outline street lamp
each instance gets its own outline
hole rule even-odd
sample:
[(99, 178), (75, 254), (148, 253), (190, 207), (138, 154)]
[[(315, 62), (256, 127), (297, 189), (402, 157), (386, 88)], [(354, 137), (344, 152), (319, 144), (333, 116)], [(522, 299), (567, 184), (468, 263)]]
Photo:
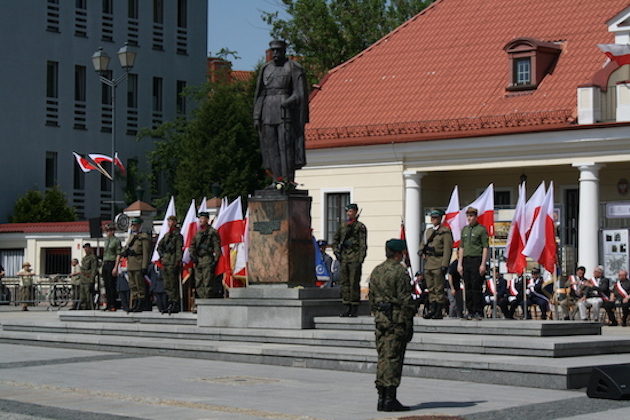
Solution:
[(116, 192), (115, 187), (115, 167), (114, 162), (116, 142), (116, 88), (118, 84), (127, 78), (129, 70), (134, 66), (136, 56), (136, 52), (134, 51), (126, 44), (119, 49), (117, 53), (120, 64), (124, 71), (122, 75), (117, 78), (110, 79), (105, 76), (109, 66), (110, 58), (106, 52), (100, 47), (92, 56), (92, 62), (94, 69), (99, 76), (99, 80), (111, 88), (112, 119), (111, 142), (112, 172), (112, 191), (111, 212), (112, 222), (114, 221), (115, 215)]

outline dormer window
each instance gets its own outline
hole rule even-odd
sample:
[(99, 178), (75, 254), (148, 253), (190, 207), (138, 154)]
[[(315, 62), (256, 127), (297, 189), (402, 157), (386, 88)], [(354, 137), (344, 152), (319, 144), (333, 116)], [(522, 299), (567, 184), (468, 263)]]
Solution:
[(511, 79), (507, 88), (508, 91), (529, 90), (536, 89), (546, 75), (552, 73), (558, 58), (561, 52), (561, 46), (557, 44), (537, 40), (530, 38), (518, 38), (509, 42), (503, 49), (508, 53)]

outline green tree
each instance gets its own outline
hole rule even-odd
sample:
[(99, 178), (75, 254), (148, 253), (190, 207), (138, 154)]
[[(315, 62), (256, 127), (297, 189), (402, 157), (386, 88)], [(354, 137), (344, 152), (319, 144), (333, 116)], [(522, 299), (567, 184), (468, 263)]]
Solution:
[(304, 66), (311, 81), (317, 81), (329, 70), (354, 56), (418, 13), (430, 4), (434, 0), (282, 0), (289, 19), (280, 19), (278, 12), (263, 12), (262, 19), (272, 27), (271, 34), (274, 38), (286, 40), (289, 44), (290, 51), (300, 57), (300, 61)]
[(178, 199), (178, 214), (183, 214), (192, 198), (198, 199), (204, 196), (213, 197), (213, 185), (220, 184), (222, 195), (232, 199), (240, 196), (244, 197), (265, 185), (266, 177), (262, 169), (258, 138), (252, 121), (254, 80), (247, 82), (209, 83), (193, 93), (199, 103), (190, 119), (180, 117), (174, 121), (165, 123), (155, 130), (143, 131), (142, 136), (158, 137), (155, 148), (150, 157), (154, 173), (161, 172), (172, 189), (164, 196), (154, 202), (158, 208), (165, 206), (172, 194)]
[(76, 220), (74, 209), (68, 205), (64, 194), (57, 187), (47, 190), (43, 194), (38, 190), (29, 190), (21, 197), (16, 201), (13, 214), (10, 220), (14, 223), (58, 222), (72, 221)]

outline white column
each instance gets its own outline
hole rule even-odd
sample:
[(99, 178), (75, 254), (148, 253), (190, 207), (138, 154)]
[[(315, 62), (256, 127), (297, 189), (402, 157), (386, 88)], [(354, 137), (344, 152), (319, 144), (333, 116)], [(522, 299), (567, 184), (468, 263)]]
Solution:
[(420, 243), (421, 231), (420, 233), (423, 212), (421, 194), (421, 178), (425, 174), (406, 170), (403, 174), (405, 182), (405, 222), (407, 245), (412, 269), (415, 274), (420, 268), (420, 260), (418, 253)]
[(578, 265), (583, 265), (586, 269), (586, 277), (591, 276), (593, 268), (599, 264), (598, 257), (599, 204), (599, 184), (598, 173), (601, 166), (598, 164), (592, 163), (574, 163), (573, 166), (579, 169), (580, 173), (579, 182), (579, 209), (578, 232)]

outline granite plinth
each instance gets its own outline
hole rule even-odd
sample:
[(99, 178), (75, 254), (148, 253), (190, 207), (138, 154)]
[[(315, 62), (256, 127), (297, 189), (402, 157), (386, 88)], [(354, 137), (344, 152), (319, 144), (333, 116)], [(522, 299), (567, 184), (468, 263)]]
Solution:
[(248, 280), (250, 284), (267, 284), (280, 283), (292, 286), (315, 286), (315, 272), (314, 251), (311, 235), (311, 218), (310, 214), (312, 198), (308, 196), (308, 192), (303, 190), (284, 191), (270, 190), (256, 191), (254, 196), (249, 199), (249, 221)]

